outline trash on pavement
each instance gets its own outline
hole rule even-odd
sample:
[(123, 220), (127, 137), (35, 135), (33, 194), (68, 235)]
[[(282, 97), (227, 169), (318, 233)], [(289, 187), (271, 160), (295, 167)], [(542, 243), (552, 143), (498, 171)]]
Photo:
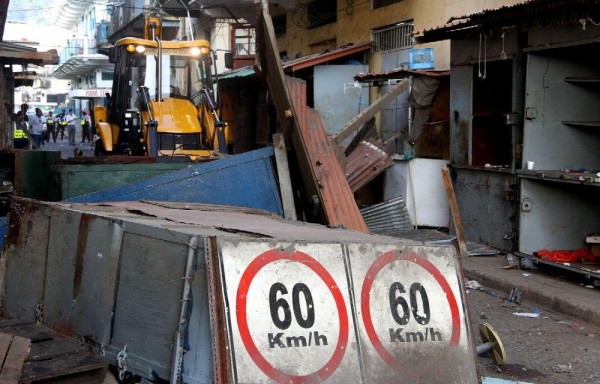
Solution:
[(538, 318), (540, 315), (540, 313), (530, 312), (531, 313), (523, 312), (516, 312), (512, 314), (514, 315), (523, 317)]
[(534, 383), (520, 381), (504, 380), (506, 379), (487, 377), (482, 377), (482, 384), (532, 384)]
[(507, 304), (512, 305), (517, 305), (521, 303), (522, 299), (522, 291), (517, 288), (512, 288), (510, 292), (507, 300)]
[(571, 373), (572, 371), (572, 364), (570, 363), (563, 365), (556, 365), (552, 367), (552, 371), (558, 373)]
[(466, 285), (466, 288), (471, 289), (478, 290), (482, 288), (481, 284), (479, 283), (475, 280), (468, 280), (465, 285)]
[(507, 269), (513, 268), (519, 266), (519, 258), (516, 256), (512, 254), (507, 254), (506, 258), (507, 258), (508, 265), (507, 265), (502, 268)]

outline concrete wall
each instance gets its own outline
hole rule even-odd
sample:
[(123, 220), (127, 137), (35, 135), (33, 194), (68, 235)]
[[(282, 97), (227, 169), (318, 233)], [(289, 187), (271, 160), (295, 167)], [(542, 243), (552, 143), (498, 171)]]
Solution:
[[(374, 10), (372, 10), (371, 2), (363, 1), (357, 1), (337, 0), (337, 22), (312, 29), (304, 29), (295, 25), (292, 15), (293, 11), (287, 12), (287, 30), (286, 35), (278, 38), (279, 50), (287, 52), (288, 57), (293, 57), (298, 53), (305, 55), (320, 52), (327, 48), (336, 48), (345, 44), (352, 43), (356, 44), (371, 41), (371, 30), (413, 19), (415, 31), (432, 28), (443, 25), (453, 16), (462, 16), (468, 14), (521, 2), (520, 0), (403, 0), (398, 3)], [(422, 46), (435, 48), (436, 69), (449, 69), (450, 48), (448, 42), (433, 43)], [(371, 60), (370, 67), (372, 71), (377, 71), (381, 68), (374, 65), (377, 60)]]

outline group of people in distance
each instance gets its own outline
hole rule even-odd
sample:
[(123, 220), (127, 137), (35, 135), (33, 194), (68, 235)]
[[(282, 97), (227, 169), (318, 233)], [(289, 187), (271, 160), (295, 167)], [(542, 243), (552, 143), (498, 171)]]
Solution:
[(52, 140), (55, 144), (60, 133), (60, 141), (64, 140), (66, 130), (66, 136), (70, 145), (76, 145), (76, 125), (80, 124), (82, 128), (82, 132), (81, 143), (91, 143), (92, 139), (91, 130), (91, 119), (87, 112), (82, 111), (81, 116), (77, 117), (71, 108), (67, 114), (64, 108), (60, 114), (54, 115), (53, 111), (49, 111), (45, 116), (40, 108), (35, 108), (35, 115), (27, 115), (28, 104), (21, 104), (21, 110), (17, 112), (16, 116), (14, 137), (15, 143), (15, 148), (24, 148), (28, 146), (29, 142), (28, 134), (34, 143), (31, 143), (34, 149), (44, 145)]

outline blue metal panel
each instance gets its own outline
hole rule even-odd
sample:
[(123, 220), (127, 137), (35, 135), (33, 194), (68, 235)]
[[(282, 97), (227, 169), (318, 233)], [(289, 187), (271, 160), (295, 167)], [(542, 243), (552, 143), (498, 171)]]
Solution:
[(117, 187), (65, 200), (66, 202), (81, 203), (142, 200), (153, 200), (179, 202), (218, 204), (255, 208), (283, 215), (282, 205), (275, 177), (271, 159), (274, 154), (272, 147), (268, 147), (206, 163), (192, 165), (187, 168)]
[(8, 218), (7, 216), (4, 216), (0, 217), (0, 249), (2, 249), (4, 242), (5, 236), (7, 235), (8, 229)]

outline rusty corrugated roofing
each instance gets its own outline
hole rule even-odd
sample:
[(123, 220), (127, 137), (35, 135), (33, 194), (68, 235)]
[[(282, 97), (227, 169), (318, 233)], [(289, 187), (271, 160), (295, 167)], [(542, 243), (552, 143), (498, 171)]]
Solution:
[(495, 26), (519, 25), (525, 29), (541, 26), (575, 24), (579, 23), (583, 19), (588, 19), (598, 15), (599, 11), (600, 0), (525, 0), (518, 3), (493, 9), (489, 9), (479, 12), (450, 18), (447, 24), (420, 31), (415, 33), (418, 42), (422, 43), (447, 39), (456, 34), (463, 33), (478, 28), (488, 28)]
[(361, 44), (345, 46), (334, 50), (322, 53), (305, 56), (282, 63), (284, 70), (294, 70), (294, 71), (310, 67), (347, 56), (356, 53), (365, 51), (370, 49), (373, 43), (369, 42)]
[(367, 184), (376, 177), (394, 164), (392, 159), (382, 147), (373, 142), (362, 141), (348, 157), (345, 169), (345, 174), (352, 192), (356, 192)]
[(286, 77), (287, 85), (298, 123), (297, 128), (299, 139), (303, 141), (310, 164), (312, 176), (317, 183), (319, 199), (328, 223), (331, 227), (341, 225), (346, 228), (368, 233), (368, 229), (359, 210), (345, 175), (326, 133), (319, 115), (317, 111), (307, 106), (306, 101), (306, 81), (290, 77)]

